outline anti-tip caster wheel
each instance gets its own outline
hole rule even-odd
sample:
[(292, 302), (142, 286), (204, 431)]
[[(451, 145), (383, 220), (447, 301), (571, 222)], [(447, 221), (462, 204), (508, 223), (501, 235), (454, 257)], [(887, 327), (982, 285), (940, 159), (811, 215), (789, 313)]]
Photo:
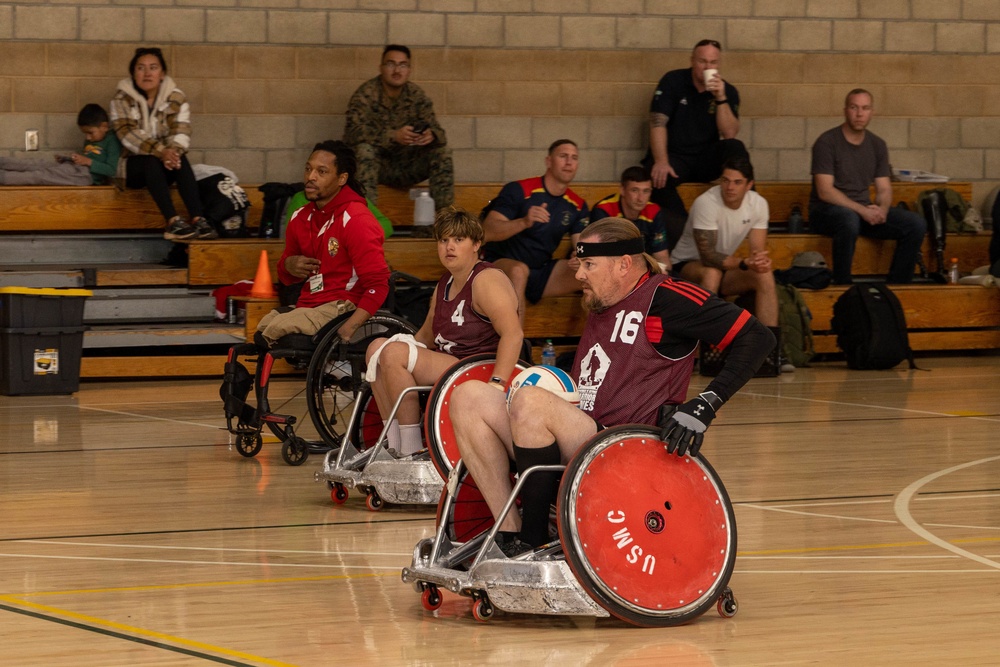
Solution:
[(309, 448), (307, 442), (297, 440), (288, 440), (283, 443), (281, 452), (283, 460), (289, 465), (294, 466), (298, 466), (303, 464), (309, 456)]
[(430, 585), (424, 589), (421, 595), (421, 603), (424, 609), (428, 611), (433, 611), (438, 609), (441, 607), (443, 600), (439, 589), (435, 586)]
[(473, 616), (477, 621), (485, 623), (489, 621), (494, 616), (494, 608), (487, 598), (477, 598), (473, 604), (472, 611)]
[(244, 433), (237, 436), (236, 447), (238, 452), (245, 457), (254, 457), (262, 449), (262, 437), (260, 433)]
[(372, 490), (366, 495), (366, 505), (369, 510), (374, 511), (379, 511), (384, 507), (384, 503), (381, 497), (376, 491)]
[(717, 607), (718, 613), (725, 618), (730, 618), (736, 615), (738, 608), (738, 604), (731, 588), (727, 587), (718, 600)]
[(345, 503), (349, 496), (349, 493), (346, 487), (342, 483), (336, 482), (331, 490), (331, 498), (334, 503), (339, 505)]

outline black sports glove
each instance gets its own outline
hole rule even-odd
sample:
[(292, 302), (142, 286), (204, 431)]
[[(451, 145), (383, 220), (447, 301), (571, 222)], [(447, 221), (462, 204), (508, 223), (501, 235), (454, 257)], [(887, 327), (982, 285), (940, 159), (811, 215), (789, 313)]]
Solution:
[(662, 415), (659, 421), (661, 428), (660, 439), (667, 444), (667, 453), (673, 453), (676, 448), (677, 455), (682, 457), (688, 453), (692, 456), (697, 456), (706, 431), (716, 414), (716, 410), (722, 405), (722, 400), (713, 392), (708, 391), (679, 406), (674, 406)]

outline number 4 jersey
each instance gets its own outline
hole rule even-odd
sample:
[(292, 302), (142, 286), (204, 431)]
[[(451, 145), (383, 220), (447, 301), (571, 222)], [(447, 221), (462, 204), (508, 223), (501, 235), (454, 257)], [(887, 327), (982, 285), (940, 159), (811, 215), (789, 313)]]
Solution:
[(474, 266), (466, 283), (458, 294), (449, 295), (454, 277), (447, 273), (440, 279), (437, 287), (434, 313), (433, 330), (438, 351), (460, 358), (487, 353), (495, 355), (500, 338), (489, 319), (473, 311), (473, 285), (477, 276), (486, 270), (498, 270), (489, 262), (481, 261)]
[(573, 374), (577, 379), (581, 408), (603, 426), (612, 426), (629, 423), (656, 424), (658, 409), (664, 403), (677, 404), (685, 401), (699, 339), (724, 349), (752, 317), (748, 312), (715, 296), (697, 285), (663, 275), (647, 274), (625, 298), (603, 312), (590, 313), (574, 361)]

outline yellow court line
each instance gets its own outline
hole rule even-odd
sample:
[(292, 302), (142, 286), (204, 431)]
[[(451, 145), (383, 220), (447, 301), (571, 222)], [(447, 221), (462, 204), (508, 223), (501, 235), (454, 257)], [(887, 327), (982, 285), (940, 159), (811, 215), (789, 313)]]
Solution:
[(0, 595), (0, 600), (16, 605), (60, 616), (80, 622), (108, 628), (142, 637), (154, 639), (189, 648), (193, 648), (243, 660), (249, 660), (276, 667), (296, 667), (295, 665), (266, 658), (205, 643), (119, 623), (105, 619), (89, 616), (54, 607), (34, 603), (11, 596)]
[(60, 591), (47, 591), (19, 593), (20, 597), (32, 597), (100, 593), (123, 592), (139, 592), (163, 590), (176, 590), (190, 588), (231, 586), (287, 583), (317, 581), (324, 581), (391, 576), (397, 577), (401, 575), (396, 572), (386, 572), (384, 573), (365, 573), (338, 575), (243, 580), (216, 582), (195, 582), (183, 584), (174, 584), (88, 589), (83, 589)]
[[(835, 551), (845, 551), (890, 548), (895, 548), (925, 546), (931, 546), (931, 542), (923, 541), (906, 542), (860, 545), (846, 545), (789, 549), (781, 549), (737, 552), (737, 557), (744, 556), (778, 555)], [(982, 538), (967, 538), (951, 540), (951, 542), (968, 544), (972, 543), (995, 542), (1000, 541), (1000, 537), (984, 537)]]

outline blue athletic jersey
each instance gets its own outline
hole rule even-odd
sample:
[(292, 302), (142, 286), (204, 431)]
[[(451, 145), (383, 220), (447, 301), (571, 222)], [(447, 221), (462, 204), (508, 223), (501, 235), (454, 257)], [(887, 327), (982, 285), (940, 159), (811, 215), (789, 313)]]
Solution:
[[(646, 252), (653, 253), (663, 250), (669, 250), (666, 225), (660, 206), (651, 202), (640, 213), (636, 219), (626, 218), (631, 220), (642, 233)], [(607, 217), (618, 217), (625, 218), (620, 202), (620, 194), (613, 194), (599, 201), (591, 212), (590, 222), (595, 222)]]
[(532, 206), (546, 204), (551, 220), (547, 223), (538, 223), (505, 240), (487, 243), (484, 247), (484, 257), (488, 262), (502, 258), (513, 259), (524, 263), (530, 268), (535, 269), (545, 265), (549, 261), (565, 234), (579, 234), (589, 222), (589, 212), (586, 202), (569, 188), (562, 196), (551, 195), (545, 188), (543, 177), (535, 177), (506, 184), (496, 198), (488, 205), (487, 209), (496, 211), (511, 220), (523, 217)]

